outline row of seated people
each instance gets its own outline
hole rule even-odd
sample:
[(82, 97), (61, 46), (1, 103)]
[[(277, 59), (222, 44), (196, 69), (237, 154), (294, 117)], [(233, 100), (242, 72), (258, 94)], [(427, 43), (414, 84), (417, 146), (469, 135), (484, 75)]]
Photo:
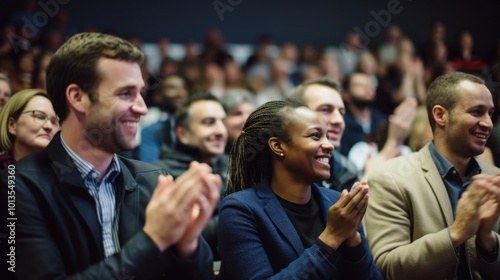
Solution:
[[(227, 159), (214, 164), (214, 159), (223, 159), (228, 133), (225, 122), (229, 111), (211, 93), (193, 94), (175, 112), (175, 143), (167, 149), (167, 158), (155, 162), (159, 168), (115, 155), (134, 148), (139, 117), (148, 113), (140, 92), (144, 84), (138, 62), (143, 55), (120, 38), (99, 34), (79, 34), (60, 49), (51, 63), (47, 79), (53, 87), (49, 92), (53, 108), (43, 92), (38, 91), (30, 98), (22, 100), (28, 93), (15, 93), (2, 110), (2, 151), (13, 156), (6, 165), (8, 172), (15, 160), (18, 213), (21, 218), (18, 227), (19, 278), (77, 274), (85, 278), (112, 277), (117, 273), (149, 279), (165, 273), (185, 279), (211, 279), (211, 254), (222, 260), (220, 279), (278, 278), (339, 279), (398, 279), (403, 276), (418, 279), (435, 276), (439, 279), (451, 277), (491, 278), (498, 273), (498, 219), (500, 211), (500, 181), (497, 168), (475, 159), (482, 152), (492, 128), (493, 98), (482, 80), (464, 73), (453, 73), (439, 78), (430, 87), (426, 102), (434, 140), (426, 144), (418, 153), (382, 164), (387, 155), (378, 159), (362, 175), (360, 183), (356, 169), (349, 169), (346, 157), (340, 153), (344, 131), (348, 99), (338, 83), (326, 79), (312, 80), (301, 85), (290, 94), (293, 98), (267, 102), (250, 114), (231, 143), (227, 178), (223, 167)], [(95, 44), (98, 53), (113, 43), (122, 53), (121, 59), (97, 57), (95, 73), (102, 75), (95, 87), (97, 94), (75, 81), (60, 81), (60, 71), (69, 71), (67, 66), (82, 43)], [(393, 157), (400, 155), (402, 141), (391, 136), (406, 137), (416, 111), (417, 100), (410, 98), (404, 100), (388, 119)], [(30, 152), (48, 148), (23, 160), (16, 155), (28, 147), (20, 132), (25, 132), (31, 125), (31, 134), (47, 140)], [(97, 248), (92, 248), (86, 228), (94, 224), (92, 238), (99, 240)], [(353, 76), (348, 87), (371, 88)], [(27, 256), (34, 254), (45, 270), (28, 263)], [(144, 210), (139, 216), (121, 216), (136, 207)], [(78, 218), (84, 209), (96, 213), (95, 217), (84, 215), (84, 224)], [(87, 194), (66, 188), (79, 186), (88, 188)], [(72, 224), (71, 228), (53, 226), (62, 221)], [(153, 180), (162, 170), (171, 175)], [(79, 260), (72, 257), (75, 251), (84, 252)], [(11, 141), (11, 150), (4, 148), (3, 141)], [(432, 253), (440, 262), (427, 262)], [(432, 172), (433, 180), (428, 184), (426, 172)], [(430, 201), (435, 201), (431, 208), (420, 209)], [(124, 193), (117, 187), (123, 183), (128, 190)], [(428, 185), (431, 190), (423, 194), (421, 187)], [(50, 205), (50, 211), (41, 211), (42, 205)], [(431, 217), (434, 227), (424, 226)], [(435, 211), (444, 211), (443, 217), (436, 217)], [(115, 199), (124, 204), (116, 210)], [(131, 188), (135, 181), (140, 184), (140, 189)], [(362, 224), (366, 212), (366, 235)], [(340, 180), (354, 180), (341, 186)], [(224, 198), (217, 207), (221, 191)], [(133, 192), (142, 192), (136, 200)]]

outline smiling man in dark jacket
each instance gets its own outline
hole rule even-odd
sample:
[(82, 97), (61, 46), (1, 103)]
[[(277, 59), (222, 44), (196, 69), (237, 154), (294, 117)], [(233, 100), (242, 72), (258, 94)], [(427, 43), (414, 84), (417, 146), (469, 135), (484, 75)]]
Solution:
[[(15, 234), (16, 275), (18, 279), (119, 279), (125, 278), (144, 279), (213, 279), (212, 256), (206, 243), (200, 235), (218, 203), (220, 179), (207, 164), (193, 163), (187, 171), (175, 180), (158, 167), (118, 156), (117, 154), (135, 148), (138, 120), (148, 112), (141, 93), (144, 88), (140, 65), (143, 61), (143, 54), (126, 41), (113, 36), (96, 33), (81, 33), (70, 38), (54, 55), (47, 69), (47, 88), (56, 112), (61, 120), (61, 130), (43, 152), (30, 155), (15, 165)], [(8, 177), (4, 173), (1, 184), (6, 187)], [(13, 272), (7, 279), (13, 278)]]

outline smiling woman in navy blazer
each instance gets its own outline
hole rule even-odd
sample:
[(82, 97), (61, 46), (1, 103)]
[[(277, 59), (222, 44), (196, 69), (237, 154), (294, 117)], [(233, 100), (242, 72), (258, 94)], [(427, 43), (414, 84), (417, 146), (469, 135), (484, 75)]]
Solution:
[(346, 190), (342, 193), (323, 188), (313, 183), (330, 177), (329, 158), (334, 148), (327, 138), (327, 127), (323, 117), (299, 101), (291, 99), (267, 102), (251, 114), (246, 122), (241, 135), (235, 141), (231, 152), (227, 196), (222, 200), (219, 219), (219, 251), (221, 258), (220, 279), (383, 279), (374, 263), (366, 242), (361, 224), (368, 202), (368, 186), (363, 182), (354, 184), (350, 192)]

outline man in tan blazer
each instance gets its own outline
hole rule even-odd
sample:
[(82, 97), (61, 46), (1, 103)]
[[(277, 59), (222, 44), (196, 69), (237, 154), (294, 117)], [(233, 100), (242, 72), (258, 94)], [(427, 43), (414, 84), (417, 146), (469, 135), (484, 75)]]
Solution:
[(387, 162), (371, 173), (368, 178), (370, 189), (370, 202), (365, 218), (365, 223), (368, 242), (376, 262), (386, 279), (500, 279), (499, 241), (500, 223), (500, 169), (488, 164), (480, 162), (474, 158), (484, 151), (485, 144), (493, 127), (491, 118), (494, 108), (491, 94), (481, 79), (468, 74), (456, 72), (439, 77), (430, 85), (426, 103), (434, 140), (419, 151), (408, 156), (396, 158)]

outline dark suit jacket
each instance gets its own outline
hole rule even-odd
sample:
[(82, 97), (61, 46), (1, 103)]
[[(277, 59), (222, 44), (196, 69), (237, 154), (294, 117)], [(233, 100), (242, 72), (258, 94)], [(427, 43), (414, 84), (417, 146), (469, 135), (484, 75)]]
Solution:
[[(162, 158), (153, 164), (168, 171), (169, 174), (176, 178), (186, 171), (189, 167), (190, 163), (194, 161), (202, 162), (202, 156), (200, 150), (193, 146), (188, 146), (176, 140), (176, 144), (172, 147), (163, 146), (160, 158)], [(203, 231), (202, 235), (209, 245), (212, 251), (215, 261), (221, 260), (217, 252), (217, 235), (218, 213), (216, 208), (212, 217), (205, 227)], [(221, 197), (227, 181), (228, 159), (228, 155), (222, 154), (211, 159), (209, 163), (208, 163), (212, 169), (212, 173), (220, 175), (222, 180), (221, 189)]]
[[(15, 178), (16, 256), (16, 274), (19, 279), (158, 279), (165, 275), (170, 279), (198, 279), (213, 278), (211, 253), (206, 243), (201, 239), (199, 248), (194, 259), (188, 262), (180, 260), (172, 248), (162, 253), (142, 230), (144, 223), (145, 209), (157, 182), (157, 176), (165, 171), (152, 165), (124, 158), (119, 159), (121, 172), (117, 180), (117, 198), (120, 252), (105, 259), (100, 227), (93, 198), (84, 186), (84, 182), (71, 159), (62, 146), (58, 133), (45, 150), (27, 157), (17, 163), (15, 169)], [(5, 172), (1, 178), (3, 187), (7, 185)], [(2, 201), (6, 201), (5, 195), (7, 187), (2, 188)]]
[[(332, 256), (328, 256), (315, 244), (309, 248), (304, 248), (300, 239), (285, 211), (272, 191), (266, 179), (257, 186), (240, 191), (229, 195), (222, 200), (219, 215), (219, 250), (221, 261), (220, 279), (383, 279), (374, 263), (366, 242), (361, 225), (358, 230), (361, 234), (365, 251), (364, 255), (358, 262), (350, 262), (334, 251)], [(340, 193), (329, 189), (323, 188), (313, 183), (312, 188), (313, 196), (320, 198), (320, 207), (326, 220), (328, 210), (340, 197)]]

